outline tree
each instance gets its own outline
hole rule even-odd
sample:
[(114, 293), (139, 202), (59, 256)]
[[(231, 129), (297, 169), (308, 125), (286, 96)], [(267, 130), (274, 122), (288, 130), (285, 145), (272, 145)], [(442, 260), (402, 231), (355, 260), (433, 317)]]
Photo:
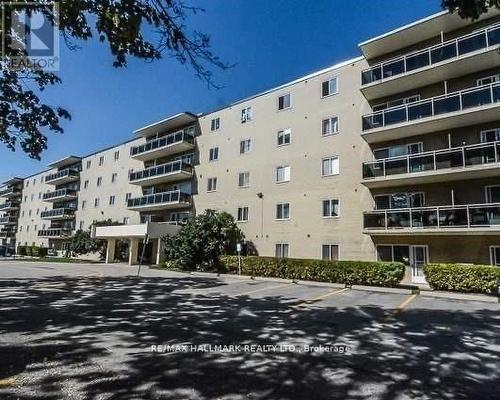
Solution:
[(469, 18), (475, 20), (479, 18), (482, 14), (487, 12), (489, 8), (496, 7), (500, 9), (500, 0), (442, 0), (442, 5), (443, 9), (448, 9), (451, 13), (456, 12), (463, 18)]
[[(86, 41), (95, 38), (107, 45), (114, 59), (113, 64), (115, 68), (125, 67), (130, 56), (152, 62), (166, 56), (172, 57), (182, 64), (191, 66), (197, 76), (211, 86), (216, 86), (212, 78), (212, 67), (224, 69), (230, 67), (223, 62), (211, 51), (209, 38), (206, 34), (187, 28), (188, 16), (204, 10), (200, 8), (186, 5), (183, 0), (59, 0), (59, 22), (57, 26), (69, 49), (79, 49), (75, 41)], [(12, 46), (7, 54), (3, 54), (2, 65), (0, 73), (0, 141), (15, 152), (17, 145), (32, 158), (40, 160), (40, 155), (47, 147), (47, 131), (62, 133), (61, 120), (70, 118), (69, 112), (63, 108), (43, 103), (39, 97), (46, 88), (62, 82), (55, 73), (41, 70), (35, 66), (27, 65), (23, 70), (10, 68), (9, 63), (13, 58), (27, 55), (25, 51)], [(46, 0), (20, 0), (15, 3), (31, 3), (26, 11), (29, 16), (36, 10), (44, 15), (49, 22), (56, 26), (56, 18), (47, 6), (52, 1)], [(20, 42), (18, 38), (0, 24), (1, 39), (11, 43)], [(25, 29), (29, 33), (30, 27), (26, 25)]]
[(225, 212), (217, 212), (209, 210), (189, 220), (175, 235), (162, 237), (165, 249), (164, 252), (167, 261), (177, 268), (185, 270), (213, 270), (219, 267), (220, 256), (224, 254), (235, 254), (236, 250), (236, 244), (244, 239), (244, 235), (237, 226), (232, 216)]
[[(92, 238), (92, 227), (86, 231), (82, 230), (77, 230), (71, 238), (69, 249), (72, 253), (79, 255), (83, 255), (100, 252), (100, 258), (104, 259), (105, 257), (107, 242), (104, 240)], [(106, 220), (98, 221), (94, 222), (94, 226), (115, 226), (124, 225), (121, 223), (116, 221), (112, 221), (110, 218)]]

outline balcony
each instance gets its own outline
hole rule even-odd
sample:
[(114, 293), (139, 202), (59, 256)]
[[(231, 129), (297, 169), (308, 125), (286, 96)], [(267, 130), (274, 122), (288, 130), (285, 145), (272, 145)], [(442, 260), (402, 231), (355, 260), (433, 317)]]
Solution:
[(500, 176), (500, 141), (483, 143), (460, 147), (394, 157), (363, 163), (363, 183), (370, 188), (392, 187), (407, 184), (425, 184), (439, 182)]
[(0, 204), (0, 211), (8, 211), (17, 210), (19, 209), (19, 205), (20, 204), (8, 201), (6, 203)]
[(7, 216), (3, 216), (5, 217), (0, 217), (0, 225), (17, 225), (17, 217)]
[(364, 232), (373, 235), (428, 234), (464, 233), (493, 234), (500, 234), (500, 203), (489, 203), (485, 204), (425, 207), (394, 209), (366, 212), (364, 216)]
[(195, 147), (194, 130), (194, 126), (193, 128), (188, 128), (148, 142), (142, 145), (131, 148), (131, 157), (142, 161), (146, 161), (167, 156), (191, 150)]
[(367, 115), (362, 117), (363, 136), (368, 143), (393, 140), (446, 129), (450, 129), (494, 121), (499, 119), (500, 103), (500, 81), (496, 83), (480, 86), (411, 103), (401, 106), (394, 107)]
[(21, 195), (21, 188), (9, 187), (1, 190), (0, 191), (0, 197), (9, 198), (17, 197)]
[(15, 238), (16, 234), (16, 231), (14, 230), (0, 230), (0, 238), (4, 239), (11, 238)]
[(45, 179), (45, 183), (55, 185), (65, 184), (70, 182), (79, 181), (79, 171), (71, 168), (67, 168), (46, 176)]
[(191, 165), (179, 160), (153, 167), (140, 171), (131, 173), (129, 176), (130, 183), (140, 185), (145, 185), (143, 184), (152, 185), (162, 183), (178, 181), (192, 178), (193, 173), (193, 169)]
[(462, 76), (475, 72), (500, 66), (500, 58), (497, 53), (500, 43), (500, 24), (495, 24), (473, 33), (421, 50), (378, 64), (362, 72), (362, 91), (366, 98), (370, 100), (408, 91), (420, 87)]
[(44, 230), (39, 230), (38, 233), (38, 237), (55, 238), (53, 239), (61, 238), (61, 239), (65, 238), (70, 237), (72, 233), (72, 229), (60, 228), (52, 228)]
[(163, 210), (170, 209), (191, 207), (191, 195), (182, 192), (178, 190), (172, 191), (149, 195), (137, 198), (129, 199), (127, 205), (129, 209), (141, 211), (156, 210)]
[(69, 189), (65, 188), (64, 189), (60, 189), (53, 192), (50, 192), (43, 194), (43, 201), (49, 202), (53, 202), (68, 201), (73, 200), (77, 198), (77, 191), (73, 189)]
[(70, 219), (74, 218), (74, 210), (75, 209), (71, 208), (61, 207), (63, 208), (58, 208), (51, 210), (41, 212), (40, 216), (42, 219), (51, 220), (61, 220)]

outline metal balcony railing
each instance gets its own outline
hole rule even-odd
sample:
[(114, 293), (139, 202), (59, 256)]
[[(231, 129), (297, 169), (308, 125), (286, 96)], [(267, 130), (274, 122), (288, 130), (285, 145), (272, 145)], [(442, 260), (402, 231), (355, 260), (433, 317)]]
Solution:
[(43, 194), (43, 200), (48, 200), (60, 197), (71, 196), (72, 196), (76, 195), (77, 191), (73, 189), (69, 189), (65, 188)]
[(444, 169), (457, 168), (466, 168), (500, 162), (500, 140), (495, 142), (483, 143), (453, 148), (419, 153), (387, 158), (363, 163), (363, 179), (368, 179), (403, 174), (409, 174), (428, 171), (436, 171)]
[(6, 202), (2, 204), (0, 204), (0, 210), (12, 208), (16, 208), (18, 207), (18, 203), (10, 202)]
[(5, 216), (4, 217), (0, 217), (0, 225), (11, 224), (17, 224), (17, 217)]
[(171, 145), (183, 142), (194, 144), (194, 126), (165, 136), (148, 142), (142, 145), (133, 147), (131, 149), (131, 156), (138, 155), (149, 151), (171, 146)]
[(145, 169), (141, 171), (133, 172), (129, 175), (129, 181), (131, 182), (147, 178), (151, 178), (163, 175), (167, 175), (176, 172), (180, 172), (182, 171), (190, 173), (192, 172), (192, 167), (191, 165), (180, 160)]
[(500, 102), (500, 81), (496, 83), (470, 88), (456, 92), (435, 97), (399, 106), (393, 107), (367, 115), (362, 117), (362, 127), (363, 131), (384, 127), (396, 124), (421, 120), (421, 119), (458, 111), (462, 111), (471, 108)]
[(65, 177), (78, 177), (79, 175), (79, 171), (71, 168), (68, 168), (46, 176), (45, 179), (45, 183), (50, 183), (53, 181), (55, 181)]
[(489, 48), (500, 44), (500, 25), (496, 24), (485, 28), (479, 31), (421, 50), (404, 55), (384, 62), (362, 71), (362, 85), (367, 85), (376, 82), (380, 82), (390, 78), (443, 62), (447, 60), (456, 59), (476, 51)]
[(59, 208), (55, 209), (41, 212), (40, 215), (41, 218), (45, 218), (64, 217), (70, 217), (74, 216), (74, 209), (70, 208)]
[(149, 195), (137, 198), (129, 199), (127, 204), (129, 208), (140, 207), (144, 206), (166, 204), (173, 203), (190, 202), (191, 196), (178, 190), (172, 191), (154, 194)]
[(500, 228), (500, 203), (488, 203), (484, 204), (422, 207), (414, 208), (391, 209), (371, 211), (364, 213), (364, 229), (369, 230), (425, 229), (460, 228), (483, 228), (496, 227)]
[(10, 187), (0, 190), (0, 197), (8, 196), (14, 194), (20, 194), (21, 192), (21, 190), (17, 188), (11, 187)]
[(50, 228), (52, 229), (40, 230), (38, 232), (38, 236), (41, 237), (67, 237), (71, 236), (72, 231), (71, 229), (61, 228)]

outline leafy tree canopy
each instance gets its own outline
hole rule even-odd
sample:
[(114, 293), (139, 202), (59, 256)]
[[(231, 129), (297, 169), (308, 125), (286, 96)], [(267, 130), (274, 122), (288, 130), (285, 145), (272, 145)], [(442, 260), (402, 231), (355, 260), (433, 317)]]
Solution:
[[(59, 20), (58, 29), (66, 44), (72, 49), (79, 48), (76, 43), (94, 39), (106, 44), (113, 57), (113, 65), (118, 68), (125, 67), (130, 56), (152, 62), (166, 56), (172, 57), (182, 64), (190, 65), (197, 76), (213, 87), (212, 68), (229, 68), (210, 50), (209, 36), (187, 27), (188, 17), (201, 11), (203, 9), (185, 4), (183, 0), (59, 0)], [(8, 54), (3, 55), (0, 77), (0, 141), (13, 151), (18, 146), (32, 158), (40, 160), (40, 155), (47, 147), (47, 131), (62, 133), (61, 120), (70, 119), (70, 113), (64, 108), (44, 103), (39, 97), (45, 88), (62, 82), (55, 73), (41, 70), (34, 66), (27, 65), (23, 70), (9, 68), (9, 59), (26, 54), (24, 50), (10, 49)], [(3, 29), (0, 22), (0, 39), (14, 42), (18, 39), (10, 33), (10, 29)], [(52, 3), (48, 0), (19, 0), (15, 3), (28, 3), (42, 6)], [(55, 20), (53, 14), (46, 8), (39, 9), (53, 24)]]
[(232, 216), (225, 212), (217, 212), (208, 210), (201, 214), (197, 215), (188, 221), (186, 225), (182, 227), (176, 235), (163, 237), (162, 239), (165, 247), (165, 256), (167, 260), (172, 266), (185, 270), (214, 270), (219, 266), (220, 256), (223, 254), (235, 254), (236, 250), (236, 244), (244, 239), (244, 235), (237, 226)]
[(456, 12), (463, 18), (469, 18), (473, 20), (478, 19), (480, 16), (488, 11), (488, 8), (495, 7), (500, 8), (500, 0), (442, 0), (442, 7), (449, 10), (451, 13)]

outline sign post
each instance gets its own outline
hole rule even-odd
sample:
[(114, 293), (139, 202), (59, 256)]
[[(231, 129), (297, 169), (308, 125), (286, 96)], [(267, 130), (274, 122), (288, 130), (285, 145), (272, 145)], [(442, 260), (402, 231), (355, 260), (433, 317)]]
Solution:
[(238, 260), (238, 274), (241, 275), (242, 271), (242, 264), (241, 255), (242, 247), (241, 243), (238, 242), (236, 248), (237, 246)]
[(143, 243), (143, 247), (140, 258), (139, 263), (138, 269), (136, 277), (139, 278), (144, 257), (146, 249), (149, 240), (149, 236), (146, 232)]

